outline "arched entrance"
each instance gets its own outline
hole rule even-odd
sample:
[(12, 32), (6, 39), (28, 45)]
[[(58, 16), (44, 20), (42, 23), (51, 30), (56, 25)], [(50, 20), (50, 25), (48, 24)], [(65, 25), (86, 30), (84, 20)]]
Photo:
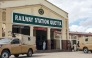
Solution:
[(45, 48), (46, 46), (45, 50), (47, 50), (47, 28), (38, 27), (34, 27), (34, 36), (36, 36), (36, 46), (37, 50), (43, 50), (43, 43), (45, 40), (46, 44)]

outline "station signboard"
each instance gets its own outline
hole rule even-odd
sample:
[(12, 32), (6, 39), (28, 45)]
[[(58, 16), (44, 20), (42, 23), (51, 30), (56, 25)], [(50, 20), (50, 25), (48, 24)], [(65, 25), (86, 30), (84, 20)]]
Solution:
[(63, 28), (62, 27), (62, 20), (55, 19), (43, 17), (31, 15), (26, 14), (16, 13), (13, 12), (13, 19), (12, 17), (13, 23), (29, 24), (36, 25), (44, 26), (53, 27)]

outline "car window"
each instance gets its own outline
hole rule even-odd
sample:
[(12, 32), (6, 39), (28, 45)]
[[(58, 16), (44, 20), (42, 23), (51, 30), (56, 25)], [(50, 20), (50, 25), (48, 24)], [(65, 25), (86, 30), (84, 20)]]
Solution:
[(1, 39), (0, 38), (0, 43), (7, 43), (11, 42), (11, 39), (5, 38)]
[(14, 39), (12, 42), (12, 44), (20, 44), (20, 43), (19, 39)]

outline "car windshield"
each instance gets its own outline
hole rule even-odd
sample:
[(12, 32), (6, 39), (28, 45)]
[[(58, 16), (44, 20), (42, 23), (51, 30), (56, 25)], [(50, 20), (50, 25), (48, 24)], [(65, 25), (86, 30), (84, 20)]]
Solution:
[(5, 38), (3, 39), (2, 40), (1, 38), (0, 43), (7, 43), (11, 42), (11, 39)]

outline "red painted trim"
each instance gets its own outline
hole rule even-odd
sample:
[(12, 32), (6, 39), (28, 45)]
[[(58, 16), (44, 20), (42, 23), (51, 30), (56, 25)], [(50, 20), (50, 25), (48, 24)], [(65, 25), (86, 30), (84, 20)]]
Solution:
[(47, 31), (47, 28), (35, 27), (34, 26), (34, 30), (42, 30)]

